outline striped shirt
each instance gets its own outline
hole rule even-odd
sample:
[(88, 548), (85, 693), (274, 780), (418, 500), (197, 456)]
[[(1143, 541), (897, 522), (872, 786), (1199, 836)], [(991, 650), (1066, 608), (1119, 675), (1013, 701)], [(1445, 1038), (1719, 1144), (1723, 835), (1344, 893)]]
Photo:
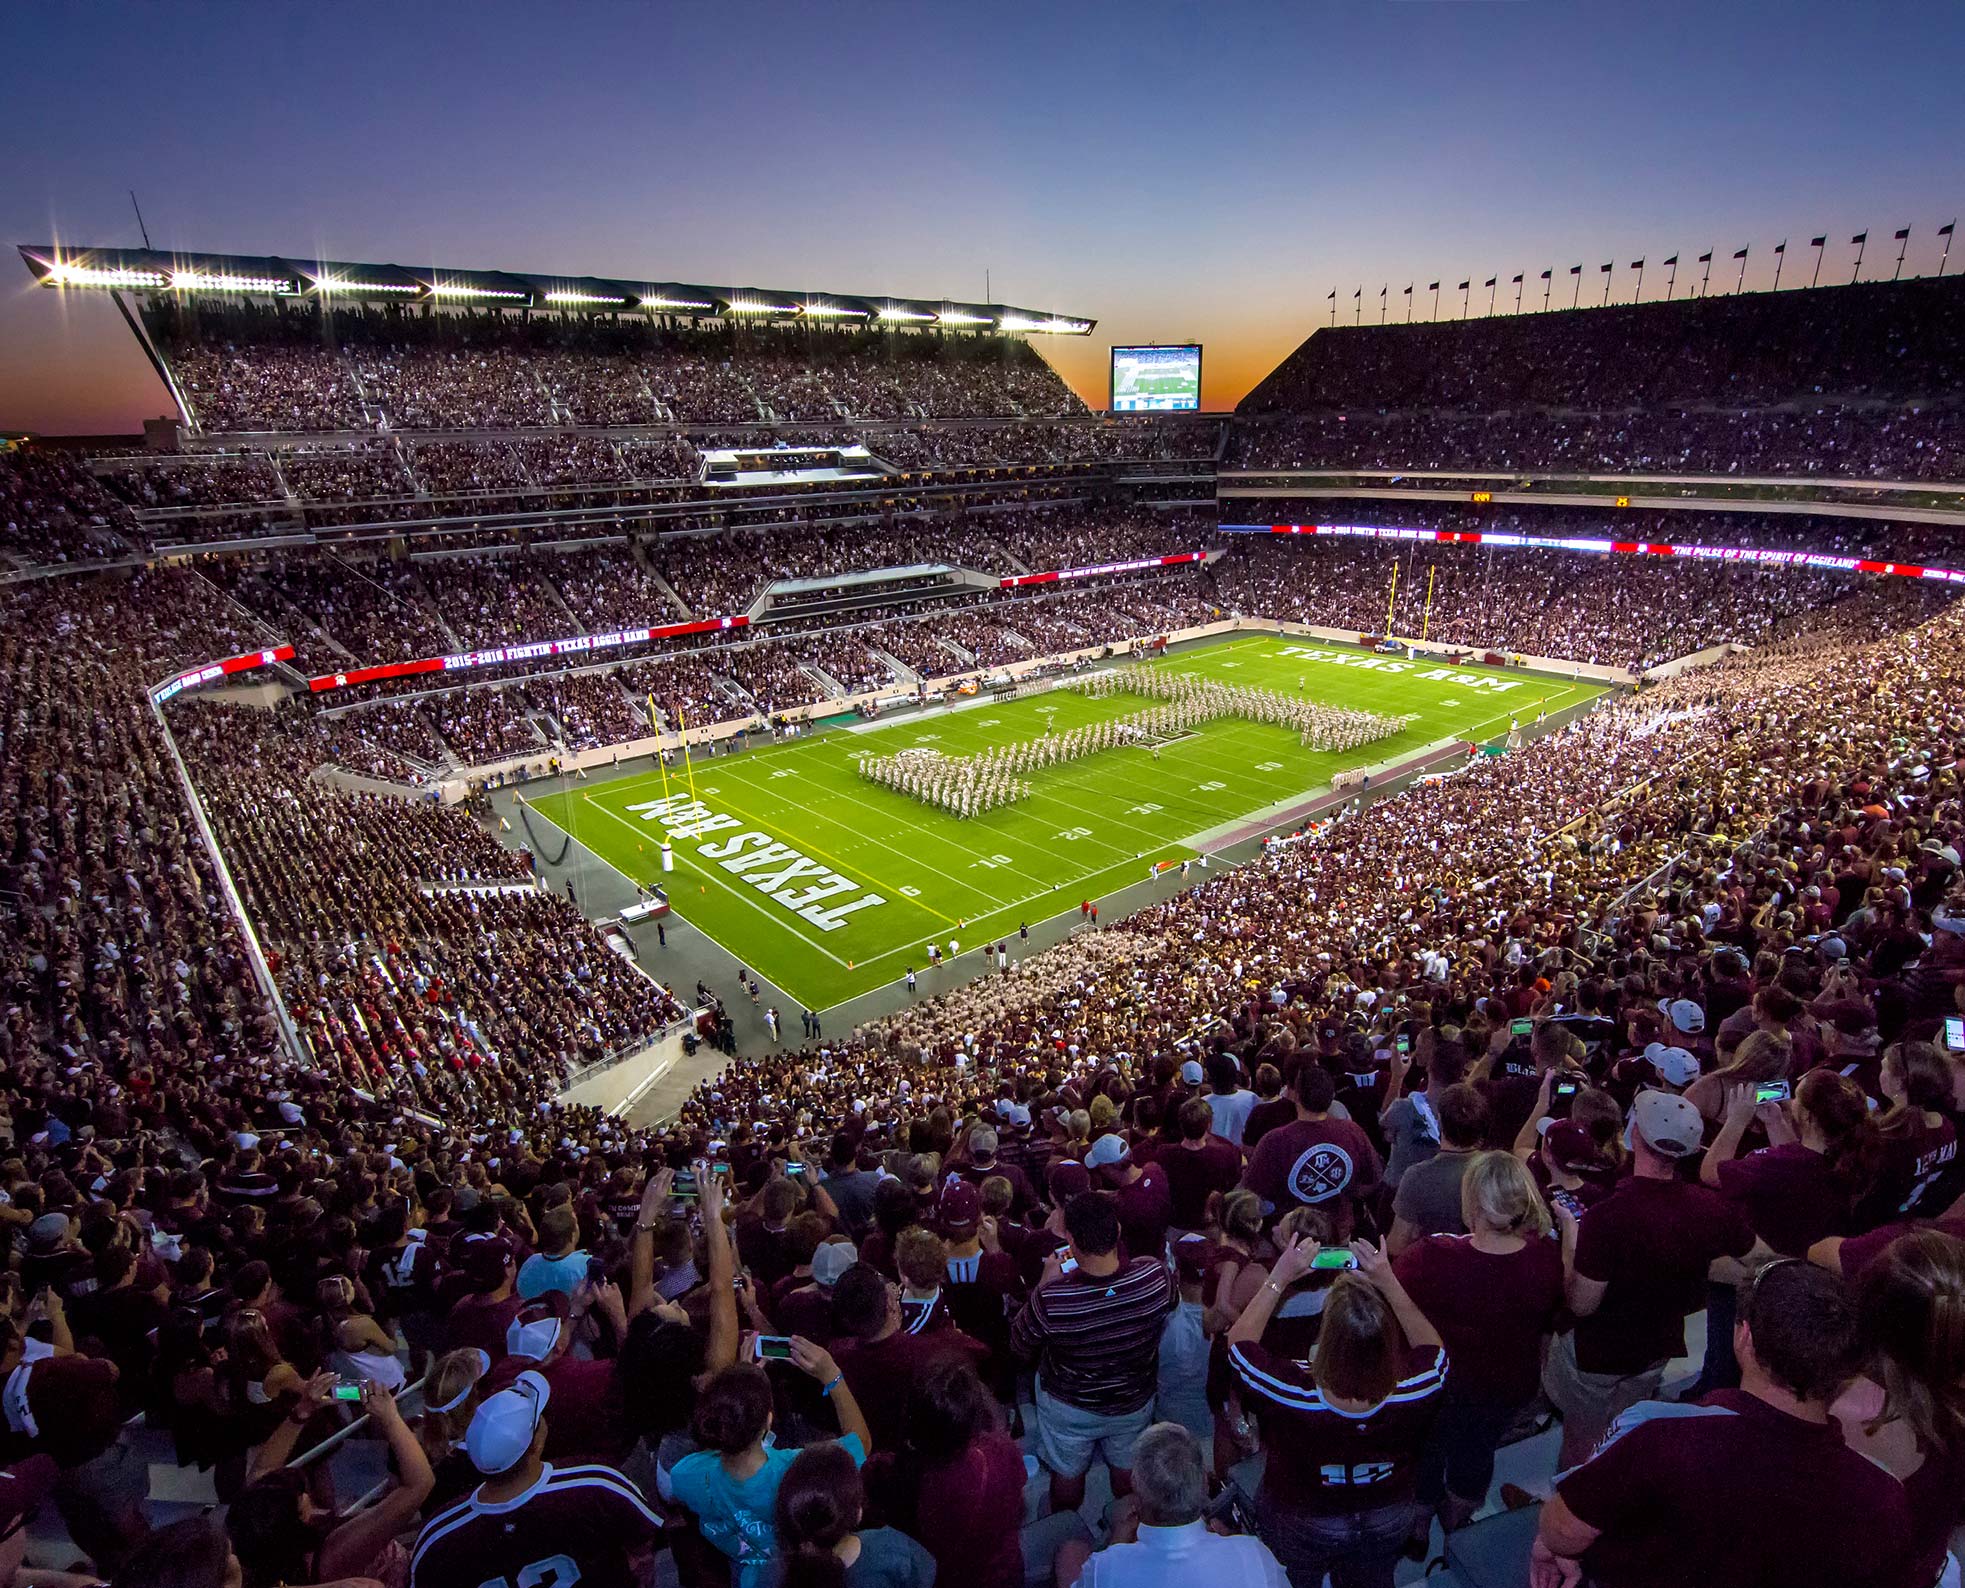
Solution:
[(1288, 1510), (1316, 1515), (1344, 1515), (1402, 1502), (1413, 1498), (1416, 1460), (1439, 1408), (1446, 1379), (1446, 1356), (1438, 1346), (1408, 1347), (1398, 1383), (1384, 1400), (1364, 1413), (1346, 1412), (1328, 1403), (1311, 1378), (1309, 1364), (1284, 1357), (1252, 1341), (1231, 1345), (1228, 1359), (1257, 1417), (1267, 1458), (1260, 1500)]
[(1159, 1339), (1165, 1319), (1179, 1300), (1164, 1260), (1140, 1256), (1106, 1278), (1095, 1278), (1080, 1270), (1060, 1277), (1034, 1292), (1012, 1325), (1012, 1348), (1020, 1358), (1037, 1361), (1042, 1386), (1049, 1395), (1075, 1408), (1102, 1415), (1121, 1415), (1138, 1411), (1153, 1399), (1157, 1385)]
[(546, 1463), (536, 1483), (504, 1502), (483, 1502), (476, 1492), (432, 1518), (419, 1535), (411, 1562), (409, 1588), (478, 1588), (482, 1585), (522, 1583), (531, 1588), (636, 1588), (640, 1581), (631, 1564), (632, 1557), (656, 1545), (663, 1525), (632, 1482), (612, 1467), (587, 1465), (558, 1468)]

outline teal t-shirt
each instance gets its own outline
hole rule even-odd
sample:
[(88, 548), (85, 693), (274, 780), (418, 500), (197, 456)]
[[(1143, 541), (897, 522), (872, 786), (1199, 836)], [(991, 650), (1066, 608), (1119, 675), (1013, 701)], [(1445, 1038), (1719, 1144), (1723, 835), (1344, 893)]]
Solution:
[(846, 1573), (847, 1588), (932, 1588), (936, 1571), (935, 1560), (922, 1545), (905, 1533), (889, 1528), (870, 1528), (858, 1532), (862, 1552)]
[[(674, 1497), (694, 1514), (704, 1537), (731, 1560), (735, 1568), (734, 1588), (771, 1588), (776, 1557), (775, 1520), (776, 1497), (784, 1475), (799, 1450), (772, 1448), (766, 1450), (764, 1465), (741, 1483), (729, 1477), (717, 1452), (697, 1452), (679, 1460), (669, 1474)], [(840, 1441), (857, 1465), (864, 1465), (867, 1453), (856, 1435), (848, 1435)]]

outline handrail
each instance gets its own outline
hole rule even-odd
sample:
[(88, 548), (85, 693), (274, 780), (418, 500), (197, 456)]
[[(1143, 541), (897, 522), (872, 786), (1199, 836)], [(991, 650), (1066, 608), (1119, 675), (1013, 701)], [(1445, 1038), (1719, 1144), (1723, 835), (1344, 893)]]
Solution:
[[(303, 1469), (335, 1450), (372, 1421), (371, 1415), (363, 1412), (306, 1451), (291, 1457), (285, 1464), (286, 1469)], [(393, 1398), (399, 1403), (411, 1396), (421, 1392), (427, 1380), (427, 1374), (403, 1387)], [(369, 1503), (375, 1496), (373, 1492), (358, 1501), (357, 1505)]]

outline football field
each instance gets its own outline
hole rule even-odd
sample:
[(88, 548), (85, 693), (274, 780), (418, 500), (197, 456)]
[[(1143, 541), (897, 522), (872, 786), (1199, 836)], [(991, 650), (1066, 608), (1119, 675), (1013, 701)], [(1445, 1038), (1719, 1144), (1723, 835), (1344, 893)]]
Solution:
[[(1293, 729), (1234, 718), (1216, 719), (1161, 747), (1121, 746), (1030, 773), (1031, 797), (966, 820), (862, 778), (857, 759), (912, 749), (956, 756), (1138, 712), (1157, 703), (1129, 692), (1098, 699), (1065, 690), (830, 732), (727, 756), (695, 754), (692, 771), (655, 769), (530, 800), (531, 807), (630, 878), (665, 885), (675, 912), (792, 996), (819, 1010), (925, 967), (927, 942), (956, 943), (980, 973), (972, 950), (1147, 876), (1153, 864), (1196, 857), (1202, 845), (1247, 820), (1328, 792), (1334, 772), (1400, 760), (1443, 738), (1487, 740), (1603, 693), (1603, 686), (1498, 668), (1458, 668), (1285, 636), (1244, 635), (1145, 665), (1413, 720), (1398, 735), (1343, 754), (1305, 750)], [(674, 871), (661, 874), (663, 839), (673, 845)]]

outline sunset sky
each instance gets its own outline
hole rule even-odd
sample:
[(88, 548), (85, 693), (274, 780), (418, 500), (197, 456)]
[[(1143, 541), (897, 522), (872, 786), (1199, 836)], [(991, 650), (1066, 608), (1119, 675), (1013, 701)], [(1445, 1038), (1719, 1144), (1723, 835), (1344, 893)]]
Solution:
[(1585, 263), (1584, 301), (1602, 296), (1597, 264), (1614, 258), (1616, 296), (1631, 295), (1630, 260), (1719, 249), (1714, 288), (1733, 288), (1732, 250), (1751, 243), (1749, 288), (1769, 284), (1775, 242), (1790, 240), (1783, 287), (1807, 280), (1811, 234), (1830, 235), (1822, 280), (1848, 280), (1852, 232), (1871, 231), (1865, 277), (1891, 272), (1897, 226), (1914, 226), (1906, 273), (1936, 269), (1939, 227), (1965, 205), (1965, 8), (1949, 3), (1475, 0), (1244, 4), (742, 5), (238, 6), (173, 4), (11, 7), (0, 27), (0, 430), (126, 432), (169, 406), (110, 302), (32, 289), (13, 243), (137, 244), (132, 187), (158, 246), (979, 299), (1004, 301), (1098, 317), (1091, 340), (1039, 339), (1077, 390), (1102, 407), (1111, 342), (1204, 341), (1207, 406), (1227, 408), (1313, 328), (1362, 284), (1367, 324), (1387, 283), (1392, 319), (1403, 318), (1403, 285), (1443, 279), (1442, 312), (1458, 313), (1457, 281), (1499, 276), (1528, 275), (1553, 265), (1566, 303), (1568, 265)]

